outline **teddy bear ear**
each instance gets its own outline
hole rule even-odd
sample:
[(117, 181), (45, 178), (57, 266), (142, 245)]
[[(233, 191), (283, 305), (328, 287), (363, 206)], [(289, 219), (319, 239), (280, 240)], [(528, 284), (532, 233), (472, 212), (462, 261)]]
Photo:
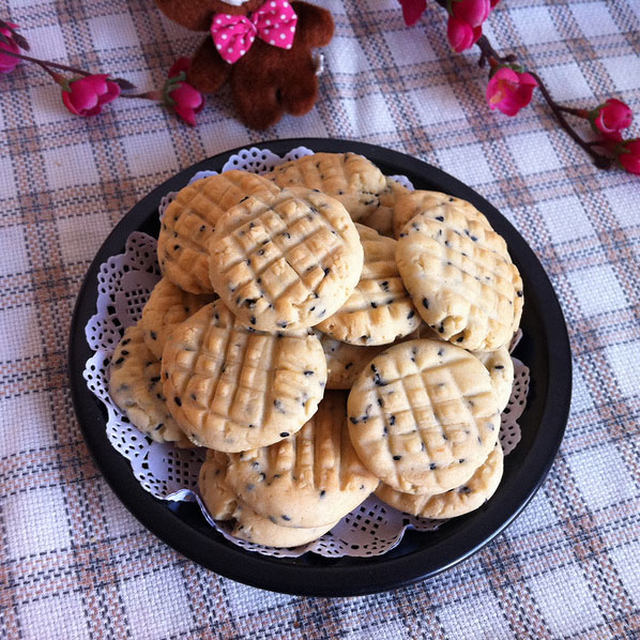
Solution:
[(221, 4), (219, 0), (154, 0), (160, 9), (168, 18), (186, 28), (195, 31), (208, 31), (211, 25), (212, 15), (218, 11)]

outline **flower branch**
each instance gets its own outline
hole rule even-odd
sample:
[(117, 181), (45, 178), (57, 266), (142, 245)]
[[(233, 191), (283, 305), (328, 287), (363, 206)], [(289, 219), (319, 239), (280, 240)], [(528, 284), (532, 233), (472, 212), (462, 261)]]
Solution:
[[(83, 117), (90, 117), (100, 114), (104, 106), (119, 98), (142, 99), (154, 101), (174, 111), (183, 121), (192, 126), (196, 124), (195, 116), (204, 108), (204, 97), (186, 81), (186, 73), (190, 65), (190, 58), (180, 58), (169, 71), (167, 79), (162, 89), (136, 93), (130, 93), (136, 88), (134, 84), (123, 78), (114, 78), (107, 74), (97, 74), (78, 68), (55, 62), (39, 59), (21, 52), (30, 50), (29, 44), (24, 36), (18, 33), (18, 26), (0, 19), (0, 73), (10, 73), (22, 61), (36, 65), (48, 74), (61, 89), (62, 102), (72, 114)], [(59, 72), (70, 72), (71, 78)]]
[[(624, 102), (612, 98), (590, 110), (565, 106), (555, 101), (546, 85), (538, 74), (519, 65), (515, 54), (500, 55), (482, 32), (482, 26), (500, 0), (434, 0), (448, 12), (447, 36), (453, 51), (460, 52), (468, 49), (475, 44), (480, 50), (478, 65), (482, 68), (489, 64), (489, 79), (486, 96), (490, 109), (497, 109), (509, 116), (514, 116), (530, 103), (535, 89), (539, 88), (541, 94), (559, 125), (592, 159), (598, 168), (608, 169), (616, 162), (628, 172), (640, 174), (640, 139), (622, 139), (622, 132), (632, 124), (632, 112)], [(426, 7), (425, 0), (400, 0), (407, 25), (415, 24)], [(582, 138), (568, 120), (566, 115), (590, 121), (592, 130), (599, 138), (590, 141)], [(406, 17), (411, 16), (411, 23)]]

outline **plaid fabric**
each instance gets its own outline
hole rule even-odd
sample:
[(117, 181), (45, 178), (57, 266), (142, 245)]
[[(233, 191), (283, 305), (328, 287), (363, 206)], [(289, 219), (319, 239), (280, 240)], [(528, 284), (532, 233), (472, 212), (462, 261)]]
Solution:
[[(554, 122), (539, 97), (515, 119), (489, 112), (484, 97), (486, 79), (476, 66), (477, 52), (453, 56), (446, 42), (444, 13), (433, 3), (416, 28), (406, 29), (396, 0), (333, 0), (323, 3), (334, 12), (337, 34), (328, 51), (318, 107), (304, 118), (286, 118), (270, 132), (254, 133), (233, 120), (227, 92), (211, 100), (193, 130), (151, 103), (121, 99), (92, 120), (73, 117), (61, 106), (59, 91), (36, 66), (24, 66), (0, 79), (0, 479), (0, 638), (397, 638), (631, 638), (640, 636), (640, 298), (640, 181), (621, 171), (600, 172)], [(271, 594), (219, 577), (175, 553), (146, 530), (126, 512), (93, 465), (73, 414), (65, 371), (67, 328), (82, 275), (111, 228), (141, 196), (182, 168), (225, 149), (273, 138), (302, 135), (350, 137), (402, 150), (443, 168), (479, 190), (511, 219), (543, 261), (563, 305), (573, 346), (575, 372), (573, 405), (565, 440), (547, 481), (520, 518), (492, 544), (466, 562), (435, 579), (390, 593), (336, 601)], [(510, 49), (542, 75), (557, 98), (575, 106), (595, 105), (612, 95), (624, 99), (640, 115), (640, 4), (635, 0), (504, 0), (490, 19), (487, 30), (495, 46)], [(159, 86), (176, 56), (190, 53), (200, 37), (166, 21), (151, 2), (140, 0), (1, 0), (0, 15), (20, 24), (36, 55), (116, 74), (147, 88)]]

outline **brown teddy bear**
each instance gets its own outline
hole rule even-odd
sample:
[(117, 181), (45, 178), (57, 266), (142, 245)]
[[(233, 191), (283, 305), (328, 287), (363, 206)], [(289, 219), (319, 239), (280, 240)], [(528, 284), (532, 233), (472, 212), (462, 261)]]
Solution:
[(226, 81), (230, 82), (232, 98), (240, 120), (251, 128), (264, 129), (278, 122), (285, 112), (302, 116), (313, 107), (317, 98), (318, 85), (312, 48), (328, 45), (332, 37), (335, 25), (329, 11), (301, 1), (268, 0), (156, 0), (157, 5), (167, 17), (190, 30), (210, 32), (193, 57), (186, 81), (204, 93), (215, 93)]

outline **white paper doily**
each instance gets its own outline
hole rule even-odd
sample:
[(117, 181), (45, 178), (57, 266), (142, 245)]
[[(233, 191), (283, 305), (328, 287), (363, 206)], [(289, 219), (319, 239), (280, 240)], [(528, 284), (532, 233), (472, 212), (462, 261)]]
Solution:
[[(97, 311), (85, 328), (86, 339), (94, 354), (87, 362), (83, 374), (89, 389), (105, 405), (108, 416), (106, 427), (109, 442), (130, 462), (134, 475), (143, 488), (157, 498), (174, 501), (196, 501), (208, 522), (233, 543), (243, 548), (278, 557), (298, 557), (309, 550), (326, 557), (379, 555), (387, 552), (399, 543), (407, 527), (422, 531), (436, 530), (444, 521), (421, 518), (402, 513), (381, 502), (373, 495), (347, 516), (331, 531), (312, 543), (292, 549), (274, 549), (239, 540), (230, 536), (224, 522), (213, 522), (197, 492), (198, 473), (206, 452), (202, 449), (179, 449), (173, 445), (154, 442), (132, 426), (108, 395), (108, 369), (111, 356), (125, 328), (136, 323), (153, 288), (161, 276), (156, 258), (156, 239), (135, 230), (127, 239), (124, 253), (109, 258), (99, 270)], [(514, 357), (515, 382), (509, 403), (502, 416), (500, 439), (505, 455), (511, 452), (520, 440), (521, 435), (517, 420), (524, 410), (529, 386), (529, 369)], [(298, 147), (280, 157), (267, 150), (255, 148), (246, 149), (230, 157), (222, 170), (241, 169), (261, 174), (284, 162), (313, 153), (305, 147)], [(176, 194), (172, 192), (163, 197), (159, 210), (160, 217)], [(211, 170), (195, 173), (190, 182), (216, 173)], [(412, 190), (410, 181), (405, 176), (391, 176)]]

